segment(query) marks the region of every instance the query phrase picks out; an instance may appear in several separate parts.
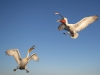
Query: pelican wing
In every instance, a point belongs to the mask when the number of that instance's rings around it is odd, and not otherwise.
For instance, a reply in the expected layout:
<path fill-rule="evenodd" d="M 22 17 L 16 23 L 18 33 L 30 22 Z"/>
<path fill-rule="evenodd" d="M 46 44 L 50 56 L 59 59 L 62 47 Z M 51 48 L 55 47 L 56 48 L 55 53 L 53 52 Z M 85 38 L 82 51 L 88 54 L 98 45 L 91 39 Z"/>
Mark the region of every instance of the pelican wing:
<path fill-rule="evenodd" d="M 21 58 L 20 54 L 18 49 L 9 49 L 11 50 L 7 50 L 5 53 L 10 56 L 13 56 L 17 63 L 20 64 Z"/>
<path fill-rule="evenodd" d="M 35 45 L 31 47 L 28 51 L 29 53 L 33 50 L 35 49 Z"/>
<path fill-rule="evenodd" d="M 81 20 L 75 24 L 75 29 L 77 32 L 82 30 L 92 23 L 96 21 L 98 18 L 98 17 L 99 16 L 96 15 L 92 16 L 86 17 Z"/>
<path fill-rule="evenodd" d="M 29 57 L 29 61 L 32 59 L 36 61 L 37 63 L 39 60 L 39 58 L 35 52 L 34 54 L 33 54 Z"/>

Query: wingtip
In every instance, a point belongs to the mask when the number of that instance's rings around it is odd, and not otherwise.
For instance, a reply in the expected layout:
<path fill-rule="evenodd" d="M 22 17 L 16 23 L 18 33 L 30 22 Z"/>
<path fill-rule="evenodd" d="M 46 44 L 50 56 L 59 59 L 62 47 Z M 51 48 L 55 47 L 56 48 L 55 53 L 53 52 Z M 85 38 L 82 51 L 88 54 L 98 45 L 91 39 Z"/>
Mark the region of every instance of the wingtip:
<path fill-rule="evenodd" d="M 96 14 L 95 16 L 99 18 L 98 14 L 97 16 Z"/>
<path fill-rule="evenodd" d="M 94 19 L 98 20 L 99 18 L 99 16 L 98 15 L 94 15 Z"/>
<path fill-rule="evenodd" d="M 98 18 L 98 15 L 94 15 L 97 16 Z"/>

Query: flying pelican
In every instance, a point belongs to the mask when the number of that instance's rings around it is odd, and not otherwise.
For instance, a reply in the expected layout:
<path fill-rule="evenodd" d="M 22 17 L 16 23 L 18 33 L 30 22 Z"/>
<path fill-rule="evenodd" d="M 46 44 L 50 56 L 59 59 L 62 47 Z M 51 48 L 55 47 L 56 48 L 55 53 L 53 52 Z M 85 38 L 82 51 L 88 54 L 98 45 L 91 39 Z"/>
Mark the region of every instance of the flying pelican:
<path fill-rule="evenodd" d="M 82 30 L 92 23 L 96 21 L 97 19 L 98 21 L 98 16 L 97 15 L 86 17 L 81 20 L 78 22 L 74 24 L 70 24 L 68 23 L 68 19 L 64 17 L 60 14 L 58 12 L 54 13 L 57 14 L 61 16 L 63 18 L 61 20 L 57 20 L 57 22 L 61 22 L 62 23 L 58 26 L 58 30 L 67 30 L 69 35 L 72 37 L 70 38 L 76 39 L 78 36 L 78 32 Z M 66 34 L 65 32 L 64 34 Z"/>
<path fill-rule="evenodd" d="M 34 48 L 35 50 L 35 45 L 31 47 L 27 52 L 27 56 L 26 57 L 22 59 L 21 57 L 18 49 L 10 49 L 5 52 L 7 55 L 12 56 L 13 56 L 16 61 L 18 65 L 16 69 L 12 70 L 15 71 L 18 69 L 22 70 L 26 70 L 27 74 L 28 73 L 30 72 L 26 69 L 26 66 L 31 59 L 35 60 L 36 62 L 40 60 L 39 59 L 36 53 L 33 53 L 29 58 L 29 54 Z"/>

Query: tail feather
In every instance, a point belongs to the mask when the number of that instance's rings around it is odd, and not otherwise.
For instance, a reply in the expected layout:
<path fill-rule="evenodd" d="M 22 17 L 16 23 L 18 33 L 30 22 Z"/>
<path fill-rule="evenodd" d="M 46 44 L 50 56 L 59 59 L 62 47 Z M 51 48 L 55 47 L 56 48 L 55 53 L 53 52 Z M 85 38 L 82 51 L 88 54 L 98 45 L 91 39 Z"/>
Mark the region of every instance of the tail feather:
<path fill-rule="evenodd" d="M 73 37 L 71 35 L 71 38 L 75 39 L 80 35 L 77 33 L 75 33 Z"/>

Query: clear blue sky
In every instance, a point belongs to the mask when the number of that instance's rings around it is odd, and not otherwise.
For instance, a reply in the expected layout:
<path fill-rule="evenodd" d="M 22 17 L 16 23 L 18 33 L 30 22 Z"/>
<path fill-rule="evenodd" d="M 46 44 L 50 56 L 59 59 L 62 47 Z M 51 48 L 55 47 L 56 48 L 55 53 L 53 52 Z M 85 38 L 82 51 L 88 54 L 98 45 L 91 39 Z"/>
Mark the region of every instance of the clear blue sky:
<path fill-rule="evenodd" d="M 0 75 L 24 75 L 26 74 L 25 70 L 18 70 L 15 72 L 13 72 L 13 69 L 16 68 L 17 64 L 13 58 L 13 57 L 5 55 L 5 51 L 8 49 L 14 48 L 18 48 L 23 59 L 26 55 L 28 49 L 35 44 L 36 46 L 35 50 L 31 52 L 31 54 L 35 52 L 39 56 L 40 60 L 39 62 L 32 61 L 31 60 L 27 66 L 27 68 L 30 72 L 30 73 L 26 75 L 100 75 L 100 20 L 97 21 L 89 26 L 85 29 L 79 33 L 79 37 L 75 40 L 71 38 L 68 36 L 63 35 L 62 33 L 67 31 L 61 30 L 63 31 L 58 31 L 58 25 L 61 23 L 57 23 L 56 20 L 60 19 L 61 17 L 57 15 L 54 15 L 54 12 L 58 12 L 62 14 L 64 16 L 68 18 L 69 23 L 75 23 L 82 19 L 84 17 L 94 15 L 98 15 L 100 18 L 100 0 L 0 0 L 0 60 L 1 58 L 0 65 Z"/>

